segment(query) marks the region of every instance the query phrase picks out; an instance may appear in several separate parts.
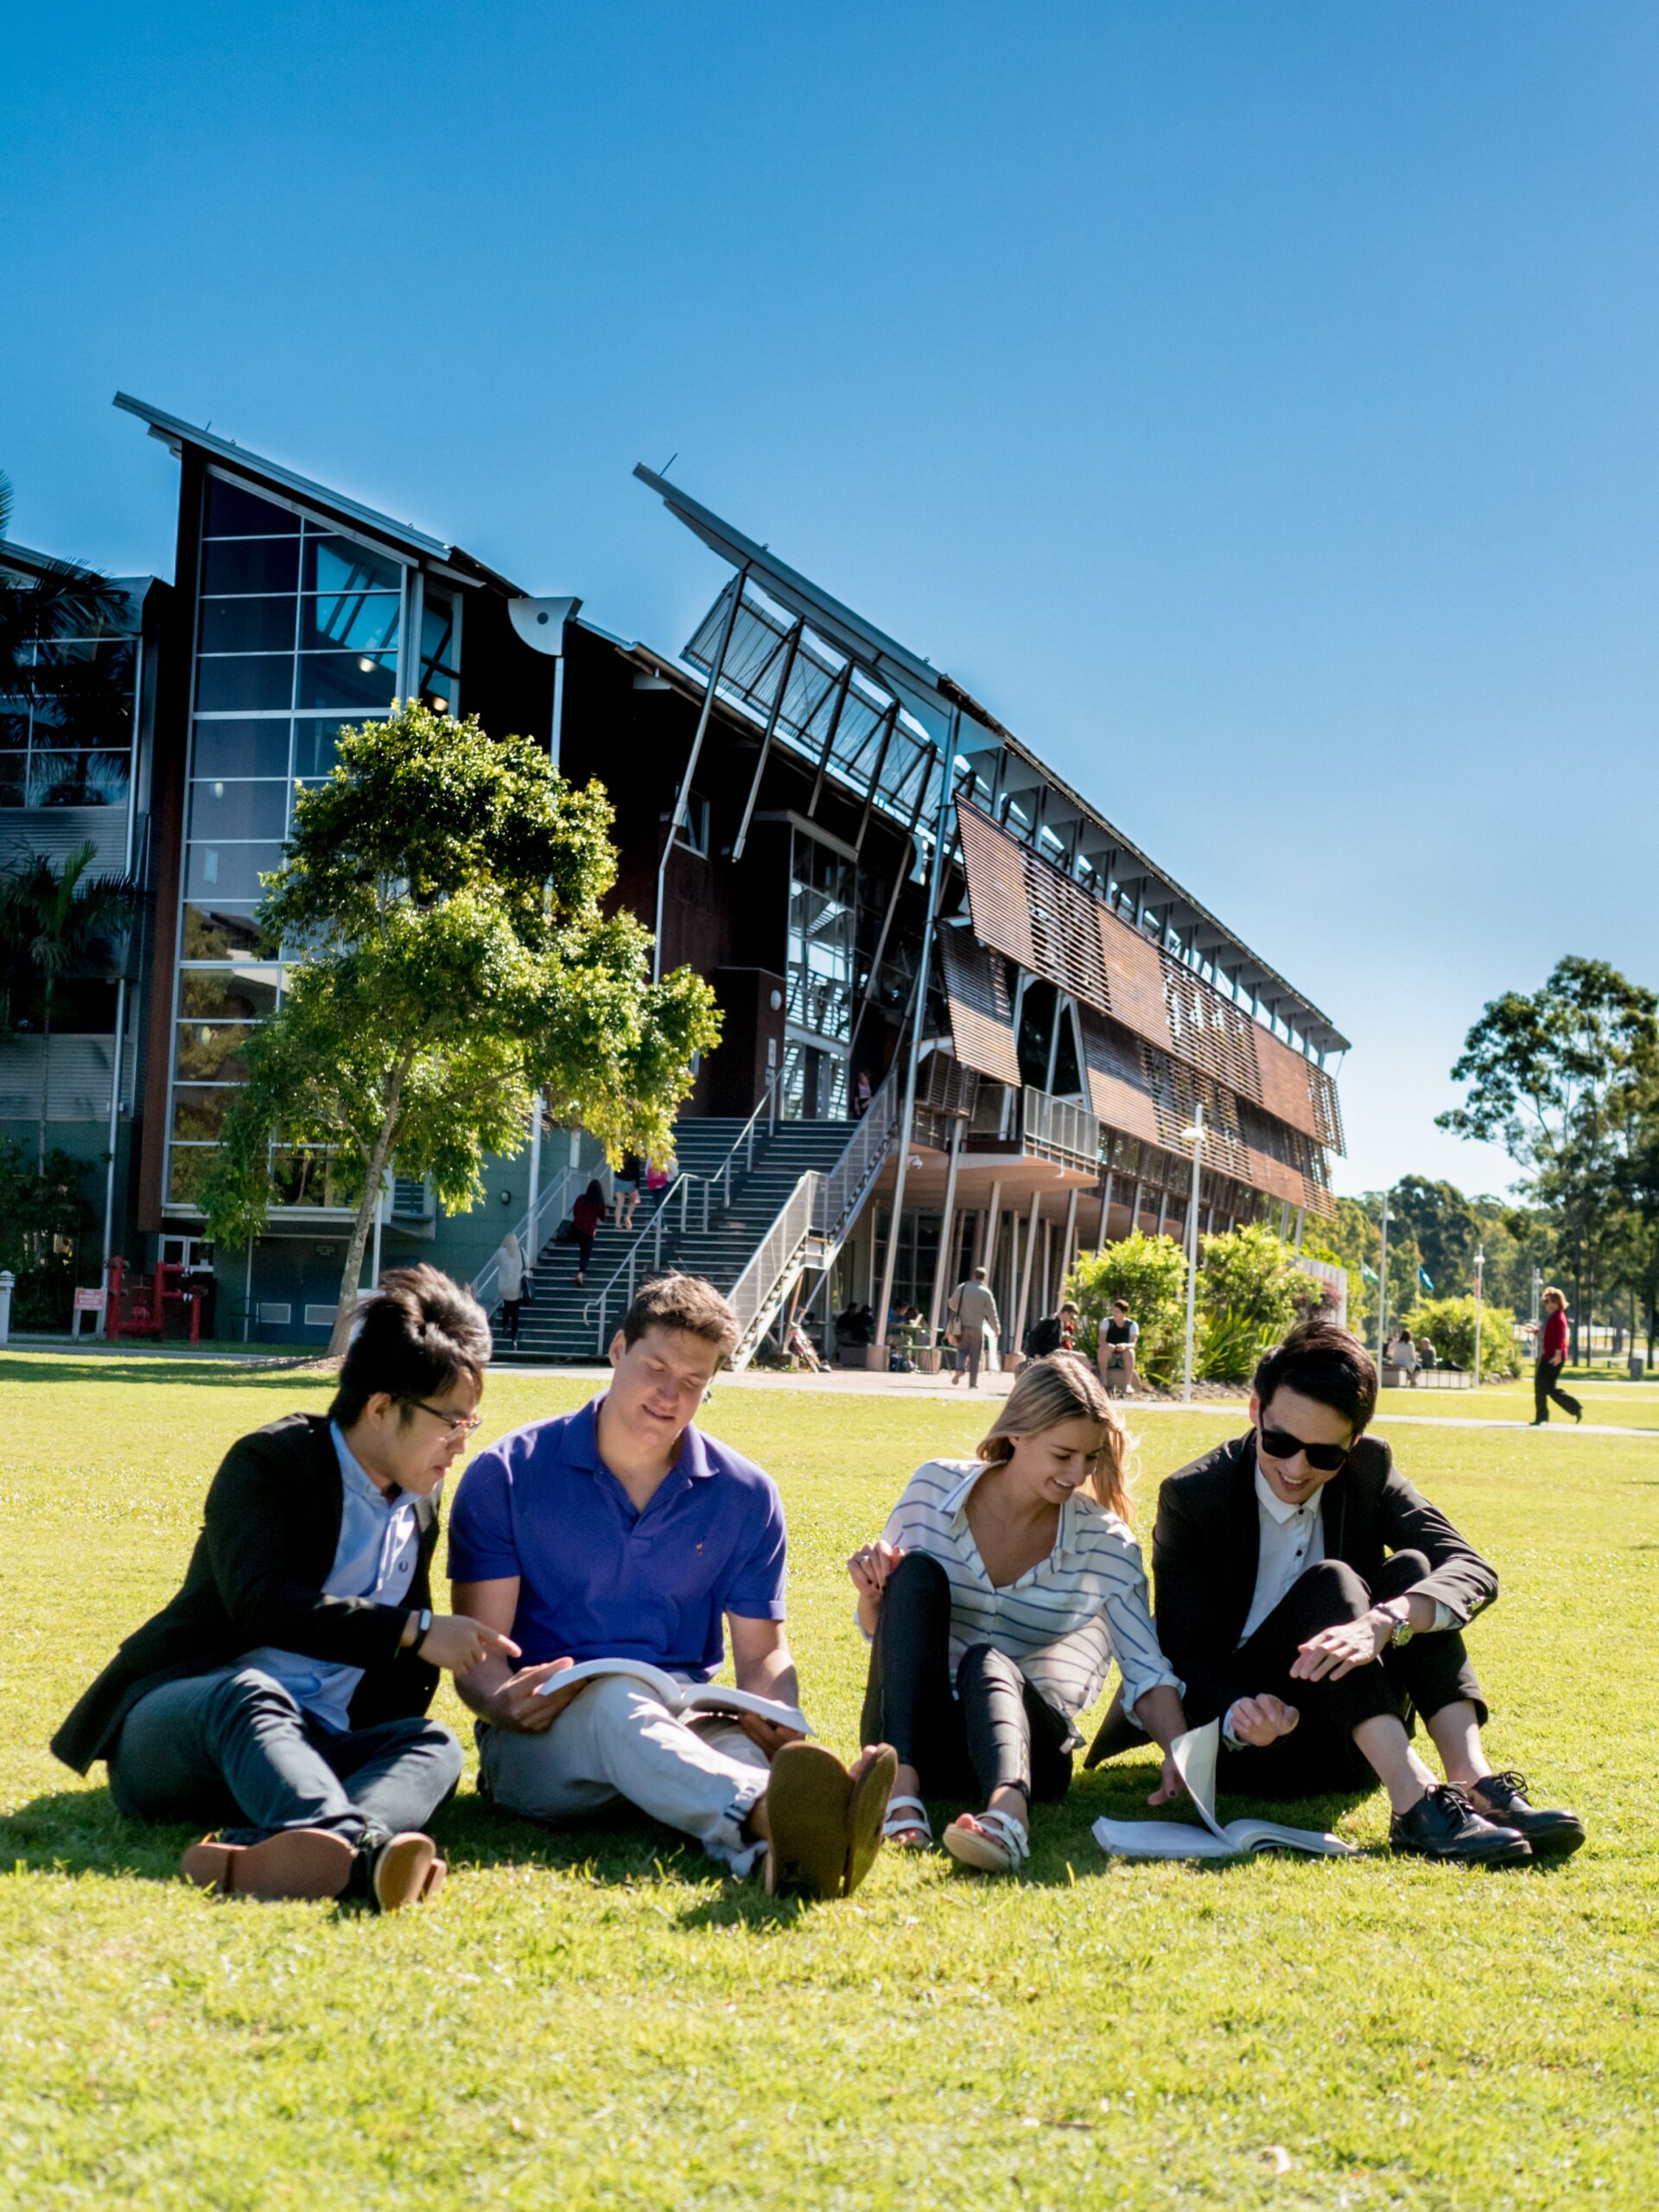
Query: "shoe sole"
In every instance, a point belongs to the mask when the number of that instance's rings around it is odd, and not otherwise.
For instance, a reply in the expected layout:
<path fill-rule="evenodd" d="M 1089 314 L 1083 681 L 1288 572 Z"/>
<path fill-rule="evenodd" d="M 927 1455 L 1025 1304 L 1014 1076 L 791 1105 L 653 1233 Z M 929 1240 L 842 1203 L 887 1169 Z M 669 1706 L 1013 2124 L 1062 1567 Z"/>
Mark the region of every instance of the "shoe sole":
<path fill-rule="evenodd" d="M 850 1851 L 849 1814 L 854 1786 L 843 1764 L 824 1747 L 805 1743 L 787 1744 L 772 1759 L 766 1798 L 771 1837 L 766 1859 L 766 1890 L 771 1895 L 795 1894 L 816 1900 L 833 1898 L 841 1892 Z"/>
<path fill-rule="evenodd" d="M 1411 1846 L 1391 1843 L 1389 1847 L 1397 1856 L 1415 1858 L 1434 1864 L 1460 1865 L 1478 1867 L 1503 1868 L 1524 1864 L 1534 1857 L 1532 1847 L 1523 1840 L 1519 1844 L 1478 1853 L 1426 1852 Z"/>
<path fill-rule="evenodd" d="M 400 1910 L 426 1896 L 439 1863 L 430 1838 L 417 1832 L 404 1832 L 394 1836 L 383 1847 L 375 1860 L 372 1887 L 377 1908 L 383 1914 Z"/>
<path fill-rule="evenodd" d="M 187 1851 L 181 1861 L 181 1874 L 197 1885 L 226 1894 L 267 1899 L 322 1900 L 340 1897 L 350 1878 L 354 1856 L 353 1847 L 342 1837 L 323 1830 L 297 1829 L 280 1832 L 254 1845 L 240 1847 L 207 1840 Z"/>
<path fill-rule="evenodd" d="M 1586 1832 L 1582 1825 L 1576 1822 L 1570 1827 L 1564 1827 L 1547 1833 L 1529 1835 L 1528 1840 L 1534 1858 L 1564 1859 L 1575 1853 L 1586 1840 Z"/>
<path fill-rule="evenodd" d="M 868 1873 L 881 1848 L 887 1806 L 896 1778 L 898 1763 L 895 1751 L 885 1745 L 875 1747 L 854 1775 L 848 1811 L 849 1843 L 841 1894 L 849 1897 Z"/>
<path fill-rule="evenodd" d="M 993 1838 L 953 1822 L 944 1829 L 942 1839 L 945 1850 L 958 1862 L 977 1872 L 1004 1875 L 1013 1874 L 1020 1863 L 1007 1847 Z"/>

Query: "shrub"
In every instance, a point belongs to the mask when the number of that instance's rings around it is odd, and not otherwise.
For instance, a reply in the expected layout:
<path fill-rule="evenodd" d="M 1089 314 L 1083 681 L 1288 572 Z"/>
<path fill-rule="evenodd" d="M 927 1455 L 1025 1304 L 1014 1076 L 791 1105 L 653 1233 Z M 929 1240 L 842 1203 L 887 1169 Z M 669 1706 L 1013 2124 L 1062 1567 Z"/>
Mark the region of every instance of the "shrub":
<path fill-rule="evenodd" d="M 1211 1236 L 1201 1239 L 1198 1295 L 1200 1310 L 1206 1315 L 1253 1324 L 1276 1343 L 1302 1314 L 1318 1302 L 1318 1285 L 1294 1265 L 1293 1254 L 1269 1229 L 1250 1224 L 1232 1232 Z"/>
<path fill-rule="evenodd" d="M 1279 1327 L 1231 1311 L 1202 1315 L 1197 1326 L 1194 1359 L 1197 1379 L 1232 1383 L 1249 1382 L 1264 1353 L 1280 1341 L 1285 1331 Z"/>
<path fill-rule="evenodd" d="M 1168 1382 L 1179 1363 L 1183 1337 L 1186 1264 L 1179 1243 L 1169 1236 L 1148 1236 L 1138 1230 L 1096 1251 L 1080 1253 L 1066 1286 L 1067 1294 L 1079 1306 L 1079 1348 L 1094 1357 L 1099 1332 L 1115 1300 L 1123 1299 L 1140 1329 L 1136 1362 L 1139 1374 L 1159 1387 Z"/>
<path fill-rule="evenodd" d="M 0 1269 L 10 1269 L 17 1277 L 10 1312 L 14 1329 L 60 1330 L 69 1327 L 82 1240 L 95 1218 L 79 1188 L 86 1164 L 59 1149 L 48 1152 L 43 1175 L 18 1141 L 0 1140 Z M 96 1277 L 96 1248 L 91 1253 Z"/>
<path fill-rule="evenodd" d="M 1407 1319 L 1414 1339 L 1426 1336 L 1433 1343 L 1440 1363 L 1472 1370 L 1474 1364 L 1476 1302 L 1472 1297 L 1431 1299 L 1420 1303 Z M 1512 1312 L 1488 1302 L 1481 1311 L 1482 1378 L 1513 1376 L 1518 1371 Z"/>

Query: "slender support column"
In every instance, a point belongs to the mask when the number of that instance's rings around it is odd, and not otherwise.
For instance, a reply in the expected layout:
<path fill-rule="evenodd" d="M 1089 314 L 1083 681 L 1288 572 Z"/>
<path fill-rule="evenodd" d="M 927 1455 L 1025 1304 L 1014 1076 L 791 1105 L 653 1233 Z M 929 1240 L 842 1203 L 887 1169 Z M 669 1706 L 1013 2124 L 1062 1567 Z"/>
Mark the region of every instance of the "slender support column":
<path fill-rule="evenodd" d="M 1022 1348 L 1027 1325 L 1033 1257 L 1038 1239 L 1038 1231 L 1041 1211 L 1041 1192 L 1039 1188 L 1033 1195 L 1031 1213 L 1026 1231 L 1024 1262 L 1020 1275 L 1020 1287 L 1014 1332 L 1013 1349 L 1016 1353 Z"/>
<path fill-rule="evenodd" d="M 953 1125 L 952 1139 L 949 1155 L 939 1249 L 935 1271 L 928 1316 L 928 1343 L 931 1347 L 937 1341 L 947 1272 L 950 1266 L 952 1246 L 952 1228 L 963 1123 L 958 1119 Z"/>
<path fill-rule="evenodd" d="M 1103 1186 L 1098 1230 L 1098 1247 L 1103 1249 L 1108 1241 L 1109 1212 L 1112 1201 L 1114 1176 L 1112 1169 L 1108 1168 Z"/>
<path fill-rule="evenodd" d="M 543 1100 L 539 1091 L 533 1096 L 529 1121 L 530 1144 L 528 1211 L 529 1229 L 529 1248 L 523 1255 L 525 1268 L 533 1268 L 538 1255 L 538 1218 Z"/>
<path fill-rule="evenodd" d="M 995 1261 L 1001 1217 L 1001 1185 L 1000 1179 L 994 1179 L 986 1208 L 986 1226 L 982 1233 L 982 1249 L 977 1263 L 986 1268 L 988 1281 L 991 1277 Z"/>
<path fill-rule="evenodd" d="M 853 663 L 849 659 L 839 680 L 836 696 L 821 752 L 813 788 L 806 810 L 809 818 L 816 818 L 816 814 L 849 691 L 853 671 Z"/>
<path fill-rule="evenodd" d="M 1012 1349 L 1012 1319 L 1015 1307 L 1017 1285 L 1019 1281 L 1021 1227 L 1020 1217 L 1016 1211 L 1010 1208 L 1007 1252 L 1007 1298 L 997 1302 L 1003 1317 L 1003 1349 Z"/>
<path fill-rule="evenodd" d="M 1205 1128 L 1203 1103 L 1197 1104 L 1192 1132 L 1192 1179 L 1186 1227 L 1186 1262 L 1185 1335 L 1184 1400 L 1190 1404 L 1192 1395 L 1194 1349 L 1196 1283 L 1198 1255 L 1198 1207 Z"/>
<path fill-rule="evenodd" d="M 1294 1249 L 1299 1255 L 1302 1251 L 1306 1214 L 1306 1207 L 1299 1207 L 1296 1211 L 1294 1237 Z"/>
<path fill-rule="evenodd" d="M 734 575 L 733 595 L 714 663 L 711 667 L 688 761 L 671 814 L 658 871 L 652 961 L 652 982 L 660 981 L 662 970 L 661 947 L 667 869 L 690 798 L 694 778 L 742 598 L 748 568 L 746 563 Z"/>
<path fill-rule="evenodd" d="M 1157 1234 L 1160 1238 L 1165 1233 L 1167 1215 L 1168 1194 L 1166 1191 L 1160 1191 L 1160 1198 Z"/>
<path fill-rule="evenodd" d="M 876 1346 L 886 1347 L 887 1319 L 914 1122 L 915 1103 L 922 1034 L 926 1020 L 928 979 L 947 861 L 947 826 L 954 798 L 954 769 L 959 710 L 952 709 L 950 740 L 939 761 L 940 785 L 925 926 L 919 956 L 904 1099 L 896 1162 L 893 1219 L 876 1318 Z"/>
<path fill-rule="evenodd" d="M 1131 1209 L 1131 1231 L 1139 1230 L 1143 1191 L 1143 1185 L 1141 1179 L 1137 1178 L 1135 1185 Z"/>
<path fill-rule="evenodd" d="M 1059 1291 L 1055 1303 L 1065 1295 L 1065 1281 L 1073 1269 L 1075 1260 L 1079 1190 L 1074 1185 L 1070 1195 L 1062 1246 Z"/>

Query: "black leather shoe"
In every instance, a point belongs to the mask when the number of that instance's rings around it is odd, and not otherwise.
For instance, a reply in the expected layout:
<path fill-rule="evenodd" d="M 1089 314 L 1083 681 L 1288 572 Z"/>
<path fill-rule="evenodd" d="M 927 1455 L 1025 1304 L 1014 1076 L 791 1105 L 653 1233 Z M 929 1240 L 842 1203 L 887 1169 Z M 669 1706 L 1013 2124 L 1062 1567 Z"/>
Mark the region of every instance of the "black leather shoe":
<path fill-rule="evenodd" d="M 1468 1789 L 1478 1812 L 1484 1817 L 1518 1831 L 1529 1840 L 1535 1856 L 1567 1856 L 1579 1848 L 1586 1839 L 1584 1822 L 1571 1811 L 1534 1808 L 1528 1802 L 1526 1777 L 1514 1770 L 1486 1777 Z"/>
<path fill-rule="evenodd" d="M 1448 1784 L 1431 1784 L 1416 1805 L 1391 1819 L 1389 1840 L 1392 1850 L 1452 1862 L 1493 1866 L 1519 1864 L 1531 1856 L 1531 1847 L 1518 1829 L 1493 1823 L 1478 1815 L 1460 1789 Z"/>

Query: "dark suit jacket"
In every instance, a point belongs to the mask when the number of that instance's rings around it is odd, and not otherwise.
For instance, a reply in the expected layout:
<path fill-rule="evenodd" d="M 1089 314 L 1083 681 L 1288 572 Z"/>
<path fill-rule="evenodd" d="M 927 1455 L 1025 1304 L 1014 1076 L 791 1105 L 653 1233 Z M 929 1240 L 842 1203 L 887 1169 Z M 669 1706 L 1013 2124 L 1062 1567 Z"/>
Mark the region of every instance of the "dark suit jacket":
<path fill-rule="evenodd" d="M 161 1683 L 214 1670 L 256 1647 L 269 1646 L 365 1670 L 348 1716 L 355 1728 L 425 1713 L 436 1687 L 437 1671 L 399 1644 L 410 1609 L 430 1604 L 430 1564 L 439 1524 L 435 1497 L 419 1502 L 420 1547 L 408 1605 L 322 1595 L 338 1545 L 344 1503 L 340 1472 L 326 1416 L 296 1413 L 245 1437 L 232 1446 L 209 1487 L 203 1522 L 181 1590 L 162 1611 L 129 1637 L 61 1725 L 50 1745 L 55 1755 L 79 1773 L 111 1749 L 126 1714 L 141 1696 Z"/>
<path fill-rule="evenodd" d="M 1156 1624 L 1164 1654 L 1187 1686 L 1184 1708 L 1192 1726 L 1218 1716 L 1236 1700 L 1261 1688 L 1235 1674 L 1236 1651 L 1254 1593 L 1259 1550 L 1259 1507 L 1255 1493 L 1254 1431 L 1217 1449 L 1166 1478 L 1160 1491 L 1153 1548 Z M 1325 1558 L 1345 1561 L 1370 1585 L 1389 1554 L 1410 1549 L 1426 1554 L 1431 1571 L 1415 1590 L 1446 1605 L 1460 1628 L 1497 1598 L 1496 1572 L 1410 1482 L 1393 1468 L 1389 1445 L 1368 1435 L 1359 1439 L 1346 1465 L 1319 1492 Z"/>

